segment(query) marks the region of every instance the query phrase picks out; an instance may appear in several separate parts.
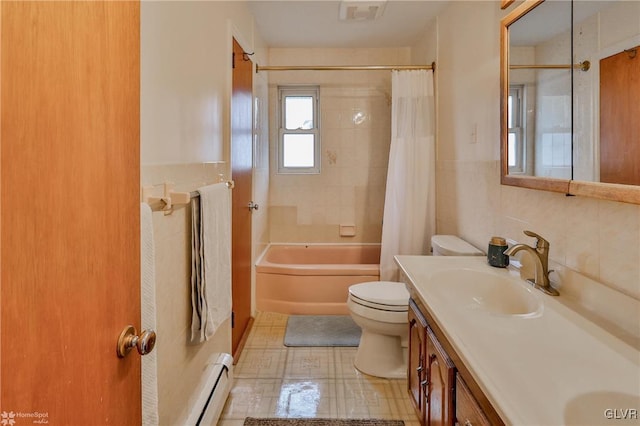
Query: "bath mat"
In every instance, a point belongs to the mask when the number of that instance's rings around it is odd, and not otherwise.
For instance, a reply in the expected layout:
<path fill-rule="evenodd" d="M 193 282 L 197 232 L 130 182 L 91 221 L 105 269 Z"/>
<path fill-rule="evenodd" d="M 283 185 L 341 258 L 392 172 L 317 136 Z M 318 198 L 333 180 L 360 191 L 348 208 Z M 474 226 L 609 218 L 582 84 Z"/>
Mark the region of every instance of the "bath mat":
<path fill-rule="evenodd" d="M 361 419 L 323 419 L 319 418 L 307 419 L 289 419 L 267 418 L 257 418 L 247 417 L 244 422 L 244 426 L 301 426 L 305 425 L 322 426 L 403 426 L 405 422 L 398 420 Z"/>
<path fill-rule="evenodd" d="M 350 316 L 338 315 L 291 315 L 288 319 L 284 342 L 285 346 L 299 347 L 310 346 L 358 346 L 361 334 L 361 329 L 355 323 Z"/>

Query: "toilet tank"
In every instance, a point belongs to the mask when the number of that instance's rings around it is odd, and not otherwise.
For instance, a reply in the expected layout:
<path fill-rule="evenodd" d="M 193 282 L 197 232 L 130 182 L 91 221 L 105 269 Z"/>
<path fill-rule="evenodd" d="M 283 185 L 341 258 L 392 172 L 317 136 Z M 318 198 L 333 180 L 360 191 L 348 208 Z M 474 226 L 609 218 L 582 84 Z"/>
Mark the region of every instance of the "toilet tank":
<path fill-rule="evenodd" d="M 431 239 L 431 243 L 432 251 L 434 256 L 481 256 L 485 254 L 475 247 L 458 237 L 453 235 L 434 235 Z"/>

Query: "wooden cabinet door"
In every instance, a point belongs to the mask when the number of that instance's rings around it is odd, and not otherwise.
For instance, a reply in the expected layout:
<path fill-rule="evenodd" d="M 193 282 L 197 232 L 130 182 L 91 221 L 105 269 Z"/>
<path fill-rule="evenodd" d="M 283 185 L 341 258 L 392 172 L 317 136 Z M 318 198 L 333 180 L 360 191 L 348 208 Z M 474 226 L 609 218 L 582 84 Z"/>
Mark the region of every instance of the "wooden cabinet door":
<path fill-rule="evenodd" d="M 452 362 L 444 350 L 431 330 L 427 328 L 427 349 L 428 371 L 428 424 L 431 426 L 452 426 L 454 422 L 454 390 L 455 384 L 454 380 L 455 368 Z"/>
<path fill-rule="evenodd" d="M 426 321 L 413 302 L 414 301 L 410 301 L 408 318 L 409 322 L 409 345 L 408 368 L 408 392 L 413 406 L 422 424 L 426 424 L 426 400 L 425 396 L 426 390 Z"/>
<path fill-rule="evenodd" d="M 470 425 L 477 426 L 490 426 L 491 424 L 483 412 L 478 403 L 458 373 L 456 375 L 455 393 L 456 391 L 455 406 L 456 417 L 455 424 L 462 426 L 466 426 Z"/>

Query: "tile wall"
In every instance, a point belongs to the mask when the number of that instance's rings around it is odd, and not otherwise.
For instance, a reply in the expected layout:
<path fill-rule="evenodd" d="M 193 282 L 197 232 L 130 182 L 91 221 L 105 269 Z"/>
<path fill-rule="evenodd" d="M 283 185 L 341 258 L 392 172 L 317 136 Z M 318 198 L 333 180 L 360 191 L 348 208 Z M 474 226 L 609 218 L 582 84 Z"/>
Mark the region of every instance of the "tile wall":
<path fill-rule="evenodd" d="M 490 237 L 496 235 L 531 244 L 533 240 L 521 232 L 526 229 L 539 233 L 551 242 L 550 259 L 556 272 L 555 278 L 565 295 L 585 303 L 596 315 L 621 327 L 627 332 L 640 336 L 640 311 L 637 307 L 640 300 L 640 206 L 500 185 L 499 153 L 499 97 L 500 89 L 499 56 L 499 22 L 505 12 L 500 10 L 499 2 L 466 2 L 453 2 L 438 19 L 436 90 L 438 94 L 437 232 L 456 234 L 485 251 Z M 640 29 L 640 14 L 633 14 L 634 24 Z M 477 124 L 477 142 L 471 136 L 473 126 Z M 622 309 L 616 300 L 631 301 Z"/>
<path fill-rule="evenodd" d="M 155 350 L 157 355 L 159 412 L 160 424 L 178 424 L 185 417 L 194 397 L 193 392 L 197 388 L 203 368 L 209 357 L 220 352 L 230 352 L 231 330 L 229 321 L 222 324 L 212 339 L 199 345 L 189 345 L 191 314 L 190 278 L 191 274 L 191 210 L 188 205 L 176 207 L 171 215 L 165 215 L 160 211 L 153 212 L 156 272 L 157 334 L 158 338 Z M 172 182 L 176 184 L 176 191 L 191 191 L 208 184 L 216 183 L 221 175 L 226 178 L 228 174 L 226 162 L 217 163 L 141 166 L 141 181 L 143 186 L 153 185 L 159 195 L 162 191 L 162 182 Z"/>
<path fill-rule="evenodd" d="M 269 74 L 269 82 L 271 151 L 270 236 L 272 242 L 380 242 L 390 135 L 390 73 L 386 71 L 288 71 Z M 276 164 L 276 144 L 278 132 L 277 85 L 306 84 L 320 85 L 322 162 L 320 175 L 294 175 L 278 174 Z M 409 59 L 409 49 L 270 49 L 270 65 L 349 65 L 406 64 Z M 339 224 L 356 225 L 356 235 L 352 237 L 340 237 Z"/>

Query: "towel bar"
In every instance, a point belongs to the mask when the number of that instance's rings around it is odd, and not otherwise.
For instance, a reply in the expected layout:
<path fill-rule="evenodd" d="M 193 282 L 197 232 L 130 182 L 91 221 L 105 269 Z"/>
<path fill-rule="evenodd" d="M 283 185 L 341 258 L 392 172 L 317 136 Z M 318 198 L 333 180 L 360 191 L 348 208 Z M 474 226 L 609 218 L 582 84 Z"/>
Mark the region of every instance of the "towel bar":
<path fill-rule="evenodd" d="M 233 189 L 235 186 L 235 182 L 232 180 L 230 180 L 226 182 L 226 184 L 229 189 Z M 190 198 L 196 198 L 200 196 L 200 193 L 197 191 L 191 191 L 190 194 Z"/>

